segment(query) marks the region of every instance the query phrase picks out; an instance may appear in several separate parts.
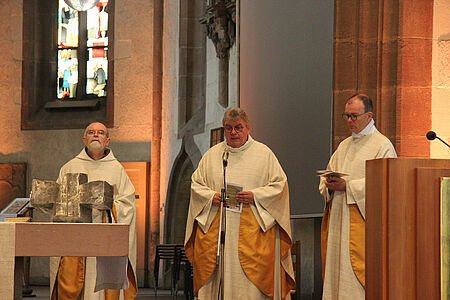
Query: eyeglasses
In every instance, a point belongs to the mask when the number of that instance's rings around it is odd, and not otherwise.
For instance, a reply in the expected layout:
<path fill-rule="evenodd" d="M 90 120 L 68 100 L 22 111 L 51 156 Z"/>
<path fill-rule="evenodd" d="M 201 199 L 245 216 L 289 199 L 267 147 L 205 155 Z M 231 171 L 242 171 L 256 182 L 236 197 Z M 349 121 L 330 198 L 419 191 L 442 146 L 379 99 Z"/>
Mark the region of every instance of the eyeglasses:
<path fill-rule="evenodd" d="M 233 130 L 233 129 L 237 132 L 242 132 L 242 131 L 244 127 L 245 126 L 243 126 L 239 124 L 240 125 L 238 125 L 234 127 L 228 125 L 224 126 L 224 128 L 227 133 L 231 133 Z"/>
<path fill-rule="evenodd" d="M 349 117 L 352 121 L 356 121 L 358 117 L 359 117 L 368 113 L 369 112 L 364 112 L 366 113 L 358 114 L 352 114 L 342 113 L 342 118 L 346 121 L 347 121 Z"/>
<path fill-rule="evenodd" d="M 86 135 L 95 135 L 97 132 L 97 135 L 100 135 L 105 136 L 106 135 L 106 131 L 102 130 L 88 130 L 86 133 Z"/>

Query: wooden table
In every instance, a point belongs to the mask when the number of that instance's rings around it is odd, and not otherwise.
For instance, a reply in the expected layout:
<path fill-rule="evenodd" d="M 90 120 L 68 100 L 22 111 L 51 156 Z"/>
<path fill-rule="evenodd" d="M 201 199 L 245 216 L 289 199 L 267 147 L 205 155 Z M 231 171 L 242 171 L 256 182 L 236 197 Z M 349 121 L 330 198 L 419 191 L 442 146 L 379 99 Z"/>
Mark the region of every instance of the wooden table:
<path fill-rule="evenodd" d="M 29 256 L 83 256 L 87 257 L 110 256 L 128 256 L 129 230 L 128 225 L 120 224 L 74 223 L 32 223 L 0 223 L 0 299 L 22 299 L 22 281 L 24 257 Z"/>

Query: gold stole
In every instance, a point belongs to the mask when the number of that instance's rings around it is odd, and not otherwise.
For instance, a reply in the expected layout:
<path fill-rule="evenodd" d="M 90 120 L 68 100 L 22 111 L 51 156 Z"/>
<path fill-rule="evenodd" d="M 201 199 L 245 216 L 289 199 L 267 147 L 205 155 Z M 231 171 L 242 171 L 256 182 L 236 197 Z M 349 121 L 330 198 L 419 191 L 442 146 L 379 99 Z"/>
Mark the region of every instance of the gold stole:
<path fill-rule="evenodd" d="M 349 224 L 349 250 L 350 258 L 353 270 L 360 283 L 365 287 L 365 222 L 356 204 L 349 204 L 349 211 L 350 217 Z M 327 203 L 325 208 L 321 226 L 321 242 L 322 264 L 323 277 L 325 276 L 326 256 L 329 225 L 331 208 L 331 201 Z"/>
<path fill-rule="evenodd" d="M 61 257 L 55 284 L 51 296 L 51 300 L 64 299 L 77 299 L 83 290 L 85 278 L 85 257 Z M 137 286 L 134 273 L 130 263 L 128 260 L 127 276 L 129 283 L 129 288 L 124 291 L 124 300 L 135 299 L 137 292 Z M 118 300 L 120 295 L 120 290 L 111 290 L 105 289 L 105 300 Z M 113 205 L 112 214 L 117 223 L 117 213 L 114 204 Z M 102 222 L 107 223 L 105 211 L 102 214 Z"/>
<path fill-rule="evenodd" d="M 350 239 L 349 243 L 350 257 L 353 269 L 357 277 L 361 284 L 365 287 L 365 221 L 362 216 L 356 204 L 351 204 L 349 208 L 350 212 Z"/>
<path fill-rule="evenodd" d="M 240 218 L 239 243 L 238 251 L 241 265 L 248 279 L 263 293 L 273 299 L 274 295 L 275 259 L 276 225 L 265 232 L 262 231 L 249 205 L 243 205 L 242 212 Z M 280 266 L 281 284 L 281 295 L 283 300 L 295 284 L 295 281 L 288 275 L 282 266 Z M 280 260 L 290 253 L 289 251 L 292 245 L 290 237 L 280 228 L 279 232 L 280 238 Z"/>
<path fill-rule="evenodd" d="M 196 220 L 195 222 L 192 235 L 187 243 L 185 247 L 186 254 L 192 264 L 194 275 L 193 285 L 194 293 L 197 297 L 199 289 L 203 286 L 213 273 L 216 267 L 217 248 L 220 212 L 217 212 L 212 222 L 208 231 L 205 234 L 198 225 Z"/>
<path fill-rule="evenodd" d="M 321 224 L 321 245 L 322 267 L 322 279 L 324 280 L 325 273 L 326 259 L 327 246 L 329 225 L 331 208 L 331 201 L 327 202 L 324 211 Z"/>

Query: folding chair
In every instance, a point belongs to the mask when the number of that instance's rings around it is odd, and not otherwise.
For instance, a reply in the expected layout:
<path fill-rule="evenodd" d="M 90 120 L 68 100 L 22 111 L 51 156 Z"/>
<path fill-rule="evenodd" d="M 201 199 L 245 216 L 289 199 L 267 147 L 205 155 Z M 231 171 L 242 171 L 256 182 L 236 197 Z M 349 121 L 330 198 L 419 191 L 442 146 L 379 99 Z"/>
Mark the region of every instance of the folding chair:
<path fill-rule="evenodd" d="M 176 249 L 175 268 L 174 284 L 175 288 L 175 298 L 176 300 L 178 289 L 178 283 L 180 276 L 181 266 L 184 265 L 184 295 L 186 300 L 194 300 L 193 291 L 193 269 L 186 255 L 185 250 L 183 245 L 182 245 Z"/>
<path fill-rule="evenodd" d="M 178 244 L 160 244 L 156 246 L 155 260 L 154 267 L 154 279 L 155 297 L 157 295 L 159 272 L 160 261 L 163 260 L 170 262 L 172 271 L 171 288 L 171 294 L 173 297 L 175 290 L 175 283 L 176 254 L 177 250 L 176 249 L 184 245 Z"/>

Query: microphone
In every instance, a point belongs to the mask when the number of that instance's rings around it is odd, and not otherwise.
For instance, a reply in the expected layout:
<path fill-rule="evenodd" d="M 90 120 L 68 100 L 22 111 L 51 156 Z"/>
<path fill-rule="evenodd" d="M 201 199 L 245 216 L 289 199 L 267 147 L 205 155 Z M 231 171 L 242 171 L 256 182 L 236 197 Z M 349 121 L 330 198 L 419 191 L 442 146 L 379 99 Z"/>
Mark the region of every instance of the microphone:
<path fill-rule="evenodd" d="M 434 131 L 431 131 L 427 132 L 426 136 L 428 140 L 434 140 L 437 136 L 435 132 Z"/>
<path fill-rule="evenodd" d="M 225 149 L 222 156 L 223 162 L 223 166 L 226 167 L 227 167 L 228 163 L 229 150 Z"/>
<path fill-rule="evenodd" d="M 446 145 L 446 146 L 450 148 L 450 145 L 448 144 L 440 138 L 438 137 L 434 131 L 428 131 L 426 135 L 427 139 L 431 141 L 432 140 L 436 139 L 436 138 Z"/>

